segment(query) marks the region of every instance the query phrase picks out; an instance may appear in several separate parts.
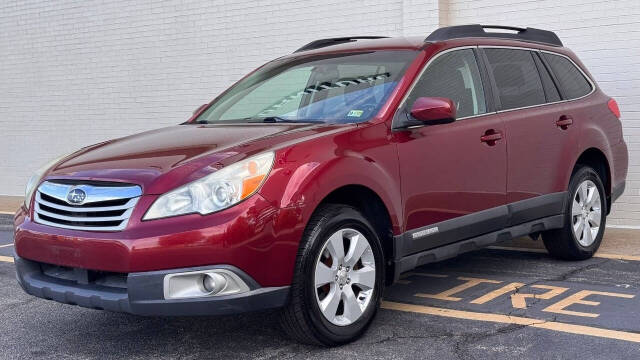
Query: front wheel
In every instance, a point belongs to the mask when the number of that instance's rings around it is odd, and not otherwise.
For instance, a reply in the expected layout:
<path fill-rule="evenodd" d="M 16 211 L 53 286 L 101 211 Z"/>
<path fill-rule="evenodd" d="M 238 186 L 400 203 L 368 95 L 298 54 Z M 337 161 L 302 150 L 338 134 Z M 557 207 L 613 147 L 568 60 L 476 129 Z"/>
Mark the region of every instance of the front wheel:
<path fill-rule="evenodd" d="M 296 269 L 291 289 L 290 299 L 282 314 L 281 322 L 285 331 L 293 338 L 301 342 L 329 346 L 337 345 L 353 341 L 363 334 L 373 319 L 380 302 L 384 281 L 384 261 L 382 249 L 378 235 L 365 217 L 354 208 L 342 205 L 325 205 L 314 214 L 303 236 L 296 262 Z"/>
<path fill-rule="evenodd" d="M 598 174 L 592 168 L 585 166 L 577 170 L 573 175 L 570 182 L 569 191 L 570 197 L 565 210 L 565 225 L 562 229 L 552 230 L 543 234 L 543 242 L 549 253 L 555 257 L 570 260 L 582 260 L 592 257 L 598 249 L 603 237 L 606 221 L 607 205 L 603 183 Z"/>

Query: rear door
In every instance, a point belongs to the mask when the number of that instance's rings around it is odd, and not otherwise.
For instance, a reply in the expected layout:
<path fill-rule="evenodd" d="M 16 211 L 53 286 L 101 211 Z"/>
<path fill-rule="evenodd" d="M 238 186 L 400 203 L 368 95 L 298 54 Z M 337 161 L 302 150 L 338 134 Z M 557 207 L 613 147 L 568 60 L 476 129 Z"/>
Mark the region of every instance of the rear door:
<path fill-rule="evenodd" d="M 495 98 L 500 116 L 505 123 L 508 159 L 507 192 L 507 202 L 510 208 L 510 219 L 507 227 L 544 217 L 560 214 L 563 208 L 564 194 L 566 183 L 565 175 L 567 166 L 575 156 L 577 149 L 577 132 L 570 118 L 565 112 L 566 106 L 561 100 L 559 92 L 537 50 L 485 47 L 481 49 L 494 85 Z"/>
<path fill-rule="evenodd" d="M 491 93 L 483 83 L 483 69 L 478 66 L 476 48 L 463 48 L 441 53 L 430 61 L 398 112 L 398 116 L 407 116 L 407 112 L 418 97 L 443 97 L 452 99 L 457 109 L 457 119 L 454 123 L 408 128 L 394 132 L 398 149 L 406 231 L 401 255 L 407 255 L 501 229 L 506 219 L 505 203 L 506 197 L 506 143 L 502 137 L 504 130 L 502 119 L 492 111 L 491 104 L 486 102 Z M 486 134 L 494 134 L 487 141 Z"/>

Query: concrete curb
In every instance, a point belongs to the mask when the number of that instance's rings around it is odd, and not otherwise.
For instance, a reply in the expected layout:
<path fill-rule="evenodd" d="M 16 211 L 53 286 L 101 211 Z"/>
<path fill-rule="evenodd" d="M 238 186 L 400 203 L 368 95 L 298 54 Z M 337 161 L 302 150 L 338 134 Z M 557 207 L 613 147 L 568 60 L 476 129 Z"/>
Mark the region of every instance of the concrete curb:
<path fill-rule="evenodd" d="M 12 230 L 13 228 L 13 215 L 11 214 L 0 214 L 0 231 L 5 231 Z"/>

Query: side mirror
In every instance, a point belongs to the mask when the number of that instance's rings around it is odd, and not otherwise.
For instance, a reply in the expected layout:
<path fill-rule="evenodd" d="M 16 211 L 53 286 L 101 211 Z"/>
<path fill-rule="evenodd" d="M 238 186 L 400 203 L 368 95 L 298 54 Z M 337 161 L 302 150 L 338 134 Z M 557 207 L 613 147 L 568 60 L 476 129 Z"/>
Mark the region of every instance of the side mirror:
<path fill-rule="evenodd" d="M 195 110 L 193 111 L 193 115 L 194 115 L 201 111 L 202 109 L 208 105 L 209 104 L 204 104 L 200 106 Z"/>
<path fill-rule="evenodd" d="M 452 100 L 448 98 L 434 97 L 419 97 L 414 103 L 411 108 L 410 115 L 417 120 L 427 125 L 444 124 L 455 121 L 456 117 L 456 107 Z"/>

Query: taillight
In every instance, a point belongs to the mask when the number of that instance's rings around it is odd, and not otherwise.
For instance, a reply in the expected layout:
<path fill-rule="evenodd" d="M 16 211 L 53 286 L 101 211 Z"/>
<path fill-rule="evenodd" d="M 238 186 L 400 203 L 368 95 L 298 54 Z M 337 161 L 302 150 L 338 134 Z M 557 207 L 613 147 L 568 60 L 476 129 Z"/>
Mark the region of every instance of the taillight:
<path fill-rule="evenodd" d="M 608 102 L 608 107 L 611 112 L 619 119 L 621 115 L 620 112 L 617 102 L 613 99 L 610 99 Z"/>

